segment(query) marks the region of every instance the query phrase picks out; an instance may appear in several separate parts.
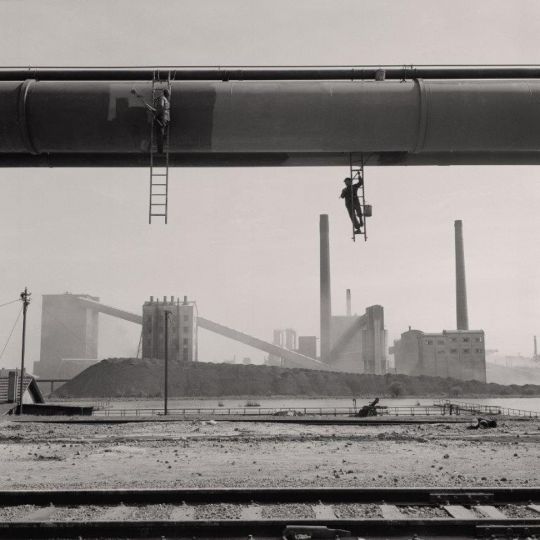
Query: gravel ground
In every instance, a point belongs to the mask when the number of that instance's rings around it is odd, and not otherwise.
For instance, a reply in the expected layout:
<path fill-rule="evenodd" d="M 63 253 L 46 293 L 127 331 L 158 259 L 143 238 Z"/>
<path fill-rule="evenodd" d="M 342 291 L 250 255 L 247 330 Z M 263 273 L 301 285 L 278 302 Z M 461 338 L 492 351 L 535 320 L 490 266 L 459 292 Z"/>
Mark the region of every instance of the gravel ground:
<path fill-rule="evenodd" d="M 137 520 L 168 520 L 179 506 L 171 504 L 156 504 L 152 505 L 125 506 L 121 505 L 115 517 L 109 517 L 112 521 L 120 516 L 124 519 Z M 260 516 L 265 519 L 315 519 L 316 515 L 312 505 L 304 504 L 264 504 L 254 506 Z M 112 507 L 91 505 L 76 507 L 56 507 L 49 516 L 41 518 L 45 521 L 78 521 L 102 519 L 108 520 L 107 513 Z M 244 505 L 224 504 L 193 505 L 192 519 L 203 520 L 216 520 L 241 519 L 248 507 Z M 372 504 L 350 504 L 336 504 L 332 506 L 336 519 L 383 519 L 379 506 Z M 414 518 L 421 519 L 440 518 L 453 519 L 444 509 L 436 506 L 398 506 L 403 518 Z M 29 505 L 8 507 L 0 507 L 0 521 L 7 522 L 25 519 L 28 515 L 41 507 Z M 537 518 L 539 514 L 523 505 L 505 505 L 497 508 L 509 518 Z M 470 509 L 477 518 L 486 518 L 484 514 L 470 506 Z"/>
<path fill-rule="evenodd" d="M 209 504 L 207 505 L 197 505 L 195 508 L 195 519 L 202 520 L 211 520 L 240 519 L 242 512 L 242 505 L 224 504 Z"/>
<path fill-rule="evenodd" d="M 382 513 L 378 505 L 371 504 L 336 504 L 332 507 L 337 518 L 346 519 L 383 518 Z"/>
<path fill-rule="evenodd" d="M 303 504 L 282 504 L 280 505 L 261 505 L 261 516 L 265 519 L 285 519 L 289 518 L 300 519 L 315 519 L 315 513 L 311 505 Z"/>
<path fill-rule="evenodd" d="M 525 505 L 506 505 L 504 506 L 499 506 L 498 508 L 502 513 L 511 518 L 540 518 L 540 514 L 529 508 Z"/>
<path fill-rule="evenodd" d="M 133 518 L 135 520 L 165 520 L 169 519 L 172 512 L 177 506 L 170 504 L 156 504 L 149 506 L 138 506 L 134 507 Z"/>
<path fill-rule="evenodd" d="M 97 519 L 104 511 L 104 507 L 92 505 L 87 506 L 67 507 L 58 507 L 48 520 L 52 521 L 81 521 Z"/>
<path fill-rule="evenodd" d="M 477 431 L 467 430 L 465 425 L 339 426 L 315 426 L 288 424 L 218 422 L 214 425 L 198 422 L 179 422 L 132 424 L 46 424 L 34 422 L 19 423 L 14 420 L 1 418 L 0 426 L 0 489 L 20 489 L 190 487 L 306 487 L 313 486 L 344 487 L 433 486 L 440 487 L 495 486 L 540 486 L 540 421 L 501 421 L 497 429 Z"/>
<path fill-rule="evenodd" d="M 442 508 L 434 506 L 399 506 L 399 510 L 405 517 L 412 518 L 427 518 L 450 518 L 448 512 Z"/>
<path fill-rule="evenodd" d="M 31 513 L 38 509 L 39 507 L 32 505 L 21 505 L 15 506 L 0 507 L 0 521 L 11 521 L 18 520 Z"/>

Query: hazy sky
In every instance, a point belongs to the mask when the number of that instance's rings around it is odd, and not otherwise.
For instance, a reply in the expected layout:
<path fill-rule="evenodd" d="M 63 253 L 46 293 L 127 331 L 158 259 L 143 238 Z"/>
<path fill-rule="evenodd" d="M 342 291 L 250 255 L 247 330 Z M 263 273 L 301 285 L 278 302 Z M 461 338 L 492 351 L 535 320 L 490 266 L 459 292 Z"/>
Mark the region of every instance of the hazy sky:
<path fill-rule="evenodd" d="M 295 327 L 300 334 L 319 334 L 318 275 L 318 215 L 326 212 L 330 215 L 333 309 L 337 315 L 345 311 L 345 288 L 352 288 L 354 310 L 361 313 L 368 304 L 383 304 L 390 338 L 396 337 L 410 325 L 429 332 L 455 328 L 453 220 L 463 219 L 470 326 L 486 330 L 487 347 L 509 354 L 532 352 L 532 334 L 540 334 L 540 167 L 444 167 L 370 168 L 367 172 L 367 195 L 374 208 L 367 244 L 350 241 L 350 224 L 339 195 L 346 168 L 173 169 L 171 176 L 169 225 L 147 225 L 147 169 L 0 169 L 0 304 L 15 298 L 26 284 L 34 294 L 29 314 L 29 363 L 38 359 L 41 295 L 69 291 L 100 296 L 105 303 L 138 312 L 148 296 L 186 295 L 197 301 L 201 315 L 269 340 L 275 327 Z M 206 65 L 539 63 L 540 3 L 536 1 L 408 1 L 402 0 L 208 1 L 50 1 L 0 0 L 0 44 L 4 66 Z M 100 356 L 135 354 L 140 329 L 102 315 Z M 262 359 L 262 354 L 200 331 L 201 360 L 218 360 L 235 355 Z M 0 307 L 0 352 L 20 306 Z M 0 362 L 0 366 L 14 366 L 19 362 L 20 326 Z"/>

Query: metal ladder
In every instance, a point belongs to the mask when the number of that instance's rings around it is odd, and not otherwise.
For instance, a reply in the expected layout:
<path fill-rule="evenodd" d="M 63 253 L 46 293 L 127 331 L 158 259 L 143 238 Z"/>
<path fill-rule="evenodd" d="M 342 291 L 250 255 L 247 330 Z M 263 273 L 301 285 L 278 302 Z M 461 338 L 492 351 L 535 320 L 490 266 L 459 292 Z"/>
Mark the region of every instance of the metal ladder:
<path fill-rule="evenodd" d="M 149 201 L 149 224 L 152 224 L 152 218 L 164 218 L 164 223 L 167 224 L 168 218 L 169 172 L 169 123 L 166 128 L 163 143 L 163 154 L 157 153 L 156 142 L 156 130 L 159 126 L 154 114 L 152 118 L 150 140 L 150 178 Z M 169 93 L 169 103 L 171 103 L 172 97 L 171 72 L 166 72 L 166 78 L 163 79 L 158 69 L 153 72 L 152 85 L 152 106 L 155 107 L 158 98 L 163 90 L 168 89 Z"/>
<path fill-rule="evenodd" d="M 371 206 L 366 205 L 365 192 L 364 161 L 364 157 L 362 153 L 356 160 L 351 152 L 349 155 L 350 177 L 353 184 L 361 179 L 362 179 L 362 184 L 358 191 L 358 196 L 362 210 L 363 229 L 363 233 L 357 233 L 353 224 L 352 231 L 353 231 L 352 240 L 356 242 L 356 235 L 360 234 L 364 237 L 364 241 L 367 241 L 367 220 L 366 218 L 371 216 Z"/>

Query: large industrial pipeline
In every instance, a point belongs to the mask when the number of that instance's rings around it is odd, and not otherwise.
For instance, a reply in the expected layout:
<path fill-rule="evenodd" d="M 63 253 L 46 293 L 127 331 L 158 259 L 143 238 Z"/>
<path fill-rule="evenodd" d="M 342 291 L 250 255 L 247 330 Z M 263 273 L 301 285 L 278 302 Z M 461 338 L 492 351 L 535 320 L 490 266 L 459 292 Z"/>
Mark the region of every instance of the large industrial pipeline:
<path fill-rule="evenodd" d="M 170 138 L 170 162 L 171 166 L 348 165 L 350 154 L 364 157 L 367 165 L 540 164 L 540 69 L 536 67 L 480 68 L 410 68 L 387 68 L 385 81 L 369 80 L 373 69 L 345 68 L 250 70 L 235 69 L 175 70 L 172 85 Z M 153 70 L 0 69 L 0 166 L 148 166 L 151 115 L 131 92 L 132 88 L 150 100 Z"/>

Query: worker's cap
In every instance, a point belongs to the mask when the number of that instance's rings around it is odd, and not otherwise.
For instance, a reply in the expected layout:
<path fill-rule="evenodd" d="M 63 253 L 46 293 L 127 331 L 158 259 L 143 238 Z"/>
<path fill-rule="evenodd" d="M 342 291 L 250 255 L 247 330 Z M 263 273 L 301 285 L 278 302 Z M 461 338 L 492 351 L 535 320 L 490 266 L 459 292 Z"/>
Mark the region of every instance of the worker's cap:
<path fill-rule="evenodd" d="M 166 89 L 163 91 L 163 95 L 167 97 L 169 97 L 169 91 L 170 90 Z"/>
<path fill-rule="evenodd" d="M 348 177 L 344 179 L 344 181 L 345 183 L 352 182 L 352 181 L 350 177 Z"/>

